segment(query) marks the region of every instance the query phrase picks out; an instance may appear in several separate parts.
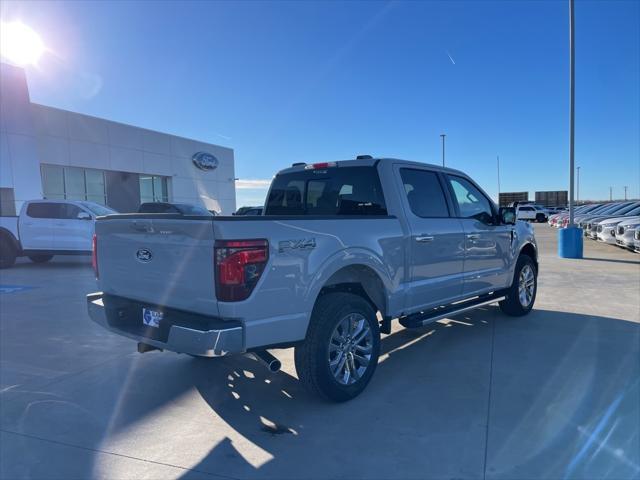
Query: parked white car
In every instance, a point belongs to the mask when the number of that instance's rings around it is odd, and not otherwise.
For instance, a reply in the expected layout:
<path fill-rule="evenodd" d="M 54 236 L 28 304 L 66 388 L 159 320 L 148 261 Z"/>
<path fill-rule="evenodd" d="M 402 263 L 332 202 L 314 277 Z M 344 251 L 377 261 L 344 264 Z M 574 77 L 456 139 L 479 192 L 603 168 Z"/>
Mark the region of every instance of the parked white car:
<path fill-rule="evenodd" d="M 12 216 L 0 217 L 0 268 L 12 267 L 17 257 L 26 256 L 36 263 L 48 262 L 55 255 L 90 255 L 92 250 L 92 241 L 96 217 L 117 213 L 112 209 L 93 202 L 85 201 L 55 200 L 34 200 L 24 202 L 18 217 Z"/>
<path fill-rule="evenodd" d="M 545 222 L 548 216 L 548 212 L 544 209 L 536 205 L 519 205 L 516 209 L 517 219 L 520 220 L 531 221 L 535 221 L 539 223 Z"/>
<path fill-rule="evenodd" d="M 638 222 L 640 217 L 634 216 L 632 217 L 616 217 L 604 219 L 596 223 L 596 232 L 595 239 L 598 241 L 615 245 L 616 243 L 617 228 L 620 223 L 629 220 L 636 222 Z"/>
<path fill-rule="evenodd" d="M 617 245 L 621 247 L 629 249 L 633 251 L 634 249 L 634 235 L 637 228 L 640 227 L 640 216 L 635 216 L 621 222 L 617 225 L 616 230 L 615 240 Z"/>

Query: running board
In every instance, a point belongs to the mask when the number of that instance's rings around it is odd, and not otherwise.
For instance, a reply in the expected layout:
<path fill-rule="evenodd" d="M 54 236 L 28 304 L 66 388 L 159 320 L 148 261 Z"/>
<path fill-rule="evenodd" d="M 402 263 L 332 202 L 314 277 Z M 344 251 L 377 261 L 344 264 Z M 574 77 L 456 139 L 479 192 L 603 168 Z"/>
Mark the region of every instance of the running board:
<path fill-rule="evenodd" d="M 440 307 L 424 312 L 415 313 L 402 318 L 398 321 L 406 328 L 418 328 L 441 319 L 442 319 L 501 301 L 507 298 L 503 295 L 497 295 L 486 295 L 470 300 L 444 307 Z"/>

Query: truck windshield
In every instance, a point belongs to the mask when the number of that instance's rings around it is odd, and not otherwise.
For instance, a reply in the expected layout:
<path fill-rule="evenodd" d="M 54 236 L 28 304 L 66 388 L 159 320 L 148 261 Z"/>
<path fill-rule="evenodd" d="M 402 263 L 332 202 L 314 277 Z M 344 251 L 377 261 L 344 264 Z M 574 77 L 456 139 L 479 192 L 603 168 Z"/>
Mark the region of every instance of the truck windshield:
<path fill-rule="evenodd" d="M 387 212 L 377 171 L 374 167 L 331 167 L 324 169 L 314 169 L 278 175 L 274 178 L 267 201 L 265 215 L 386 215 Z"/>

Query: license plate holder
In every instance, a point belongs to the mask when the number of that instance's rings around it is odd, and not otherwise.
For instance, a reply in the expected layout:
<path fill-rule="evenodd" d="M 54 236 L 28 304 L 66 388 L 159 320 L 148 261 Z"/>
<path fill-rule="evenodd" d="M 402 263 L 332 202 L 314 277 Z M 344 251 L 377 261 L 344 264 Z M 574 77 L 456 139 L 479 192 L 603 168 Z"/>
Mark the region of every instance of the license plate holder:
<path fill-rule="evenodd" d="M 142 320 L 144 325 L 155 328 L 160 328 L 160 322 L 163 320 L 164 314 L 162 311 L 154 310 L 149 308 L 143 307 L 142 310 Z"/>

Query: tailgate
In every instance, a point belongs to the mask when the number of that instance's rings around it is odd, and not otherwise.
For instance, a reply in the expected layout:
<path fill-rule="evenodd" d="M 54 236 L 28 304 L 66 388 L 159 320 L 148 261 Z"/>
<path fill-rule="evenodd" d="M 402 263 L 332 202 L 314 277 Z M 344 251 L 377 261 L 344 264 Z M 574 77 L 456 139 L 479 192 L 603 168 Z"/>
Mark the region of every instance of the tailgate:
<path fill-rule="evenodd" d="M 144 218 L 130 218 L 102 219 L 96 222 L 99 280 L 99 286 L 103 292 L 139 301 L 151 305 L 168 307 L 213 316 L 218 315 L 214 278 L 214 240 L 212 220 L 167 218 L 162 215 L 149 215 Z"/>

